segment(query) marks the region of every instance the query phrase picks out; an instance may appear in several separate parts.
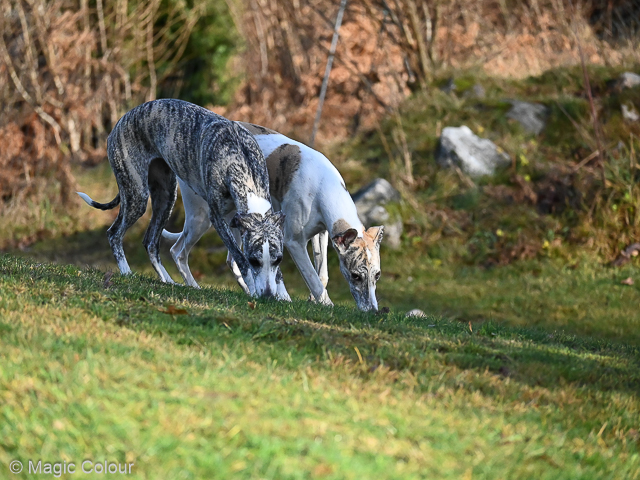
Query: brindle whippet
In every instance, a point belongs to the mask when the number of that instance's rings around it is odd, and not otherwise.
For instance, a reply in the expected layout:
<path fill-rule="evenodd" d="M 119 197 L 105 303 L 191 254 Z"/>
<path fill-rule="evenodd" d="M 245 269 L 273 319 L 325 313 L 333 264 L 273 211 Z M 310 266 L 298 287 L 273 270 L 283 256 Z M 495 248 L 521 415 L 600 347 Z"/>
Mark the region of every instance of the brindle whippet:
<path fill-rule="evenodd" d="M 269 179 L 265 159 L 255 139 L 245 128 L 201 107 L 176 99 L 164 99 L 146 103 L 131 110 L 120 119 L 108 137 L 107 154 L 120 191 L 114 200 L 106 204 L 97 203 L 84 193 L 78 193 L 90 206 L 105 210 L 120 205 L 119 214 L 108 232 L 108 239 L 122 275 L 131 272 L 122 246 L 124 233 L 145 213 L 150 195 L 153 214 L 143 242 L 155 270 L 164 282 L 173 282 L 160 260 L 159 243 L 162 231 L 169 217 L 177 196 L 177 178 L 181 185 L 183 194 L 205 204 L 207 211 L 207 225 L 213 224 L 233 259 L 239 282 L 248 295 L 273 296 L 289 300 L 278 266 L 282 259 L 284 214 L 273 211 L 269 189 Z M 238 245 L 241 235 L 244 252 Z"/>

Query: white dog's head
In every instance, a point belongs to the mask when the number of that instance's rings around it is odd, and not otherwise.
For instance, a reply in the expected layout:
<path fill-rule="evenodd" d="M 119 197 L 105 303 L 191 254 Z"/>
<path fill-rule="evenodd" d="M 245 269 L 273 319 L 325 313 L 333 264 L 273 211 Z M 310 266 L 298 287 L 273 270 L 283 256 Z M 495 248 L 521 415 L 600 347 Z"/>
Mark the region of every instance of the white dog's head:
<path fill-rule="evenodd" d="M 277 293 L 277 277 L 278 269 L 283 257 L 283 233 L 282 229 L 285 217 L 282 212 L 268 212 L 263 215 L 256 213 L 236 214 L 232 220 L 230 226 L 239 229 L 241 233 L 244 252 L 250 266 L 250 272 L 253 276 L 257 297 L 274 297 Z"/>
<path fill-rule="evenodd" d="M 341 231 L 340 225 L 334 225 L 333 231 L 340 231 L 332 235 L 332 242 L 339 256 L 341 272 L 349 284 L 351 292 L 359 309 L 363 311 L 378 311 L 378 306 L 375 292 L 377 282 L 381 275 L 379 250 L 383 235 L 384 226 L 369 227 L 360 238 L 358 232 L 354 227 Z"/>

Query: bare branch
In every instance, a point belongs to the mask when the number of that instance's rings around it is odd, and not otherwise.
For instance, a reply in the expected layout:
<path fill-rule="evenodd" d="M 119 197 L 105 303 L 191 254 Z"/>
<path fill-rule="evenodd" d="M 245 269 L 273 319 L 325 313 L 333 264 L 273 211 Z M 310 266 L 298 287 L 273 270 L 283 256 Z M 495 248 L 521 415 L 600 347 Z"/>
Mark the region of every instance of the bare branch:
<path fill-rule="evenodd" d="M 17 0 L 16 3 L 16 7 L 22 28 L 22 33 L 26 48 L 26 53 L 29 73 L 32 85 L 35 90 L 36 102 L 42 104 L 42 91 L 38 79 L 38 73 L 37 71 L 38 67 L 31 39 L 30 30 L 22 4 L 21 0 Z"/>
<path fill-rule="evenodd" d="M 100 36 L 101 46 L 101 51 L 103 56 L 106 56 L 108 47 L 107 42 L 106 30 L 104 17 L 103 0 L 97 0 L 97 11 L 98 15 Z"/>
<path fill-rule="evenodd" d="M 22 84 L 17 74 L 8 52 L 6 46 L 3 36 L 0 34 L 0 53 L 9 71 L 10 76 L 16 88 L 23 98 L 46 123 L 50 125 L 53 130 L 55 139 L 57 144 L 61 146 L 60 126 L 56 120 L 43 110 L 41 106 L 35 103 L 32 98 Z M 0 27 L 4 26 L 2 21 L 0 21 Z"/>

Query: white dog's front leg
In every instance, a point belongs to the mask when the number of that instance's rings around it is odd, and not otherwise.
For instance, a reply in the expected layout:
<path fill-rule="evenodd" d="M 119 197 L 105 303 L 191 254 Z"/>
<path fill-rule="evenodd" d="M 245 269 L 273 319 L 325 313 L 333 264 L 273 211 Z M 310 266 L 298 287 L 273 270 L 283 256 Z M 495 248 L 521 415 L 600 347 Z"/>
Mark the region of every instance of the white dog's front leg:
<path fill-rule="evenodd" d="M 301 245 L 294 240 L 287 240 L 285 243 L 287 248 L 304 279 L 314 298 L 318 299 L 319 303 L 329 306 L 334 306 L 329 297 L 317 273 L 312 264 L 307 252 L 305 245 Z"/>
<path fill-rule="evenodd" d="M 333 304 L 329 298 L 328 293 L 326 289 L 328 282 L 327 254 L 328 236 L 328 231 L 325 231 L 315 235 L 312 239 L 312 245 L 313 257 L 316 271 L 325 289 L 324 296 L 319 302 L 323 304 Z M 310 292 L 309 301 L 315 301 L 315 297 Z"/>
<path fill-rule="evenodd" d="M 326 230 L 312 237 L 312 246 L 315 268 L 324 287 L 326 288 L 328 283 L 327 253 L 328 239 L 329 237 L 328 232 Z"/>

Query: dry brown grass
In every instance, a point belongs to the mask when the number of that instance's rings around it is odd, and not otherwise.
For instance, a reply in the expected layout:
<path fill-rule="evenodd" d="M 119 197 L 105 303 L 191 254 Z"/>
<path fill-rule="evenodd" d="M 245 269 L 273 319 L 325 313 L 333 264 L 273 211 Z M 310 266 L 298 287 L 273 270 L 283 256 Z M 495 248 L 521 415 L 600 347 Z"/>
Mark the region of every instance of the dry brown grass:
<path fill-rule="evenodd" d="M 349 3 L 345 15 L 322 118 L 332 118 L 321 124 L 319 140 L 326 142 L 346 137 L 359 127 L 372 128 L 382 112 L 391 111 L 413 90 L 433 88 L 430 83 L 435 75 L 459 69 L 482 69 L 486 75 L 516 78 L 538 75 L 549 69 L 580 64 L 579 44 L 588 63 L 615 66 L 640 62 L 634 25 L 624 30 L 624 17 L 618 18 L 627 6 L 622 2 L 606 2 L 603 8 L 598 0 L 576 3 L 559 0 L 537 0 L 533 2 L 409 0 L 365 0 Z M 242 18 L 242 30 L 248 45 L 244 56 L 247 78 L 232 107 L 216 109 L 230 116 L 268 125 L 307 140 L 310 132 L 329 47 L 337 3 L 324 0 L 251 0 L 238 18 Z"/>

